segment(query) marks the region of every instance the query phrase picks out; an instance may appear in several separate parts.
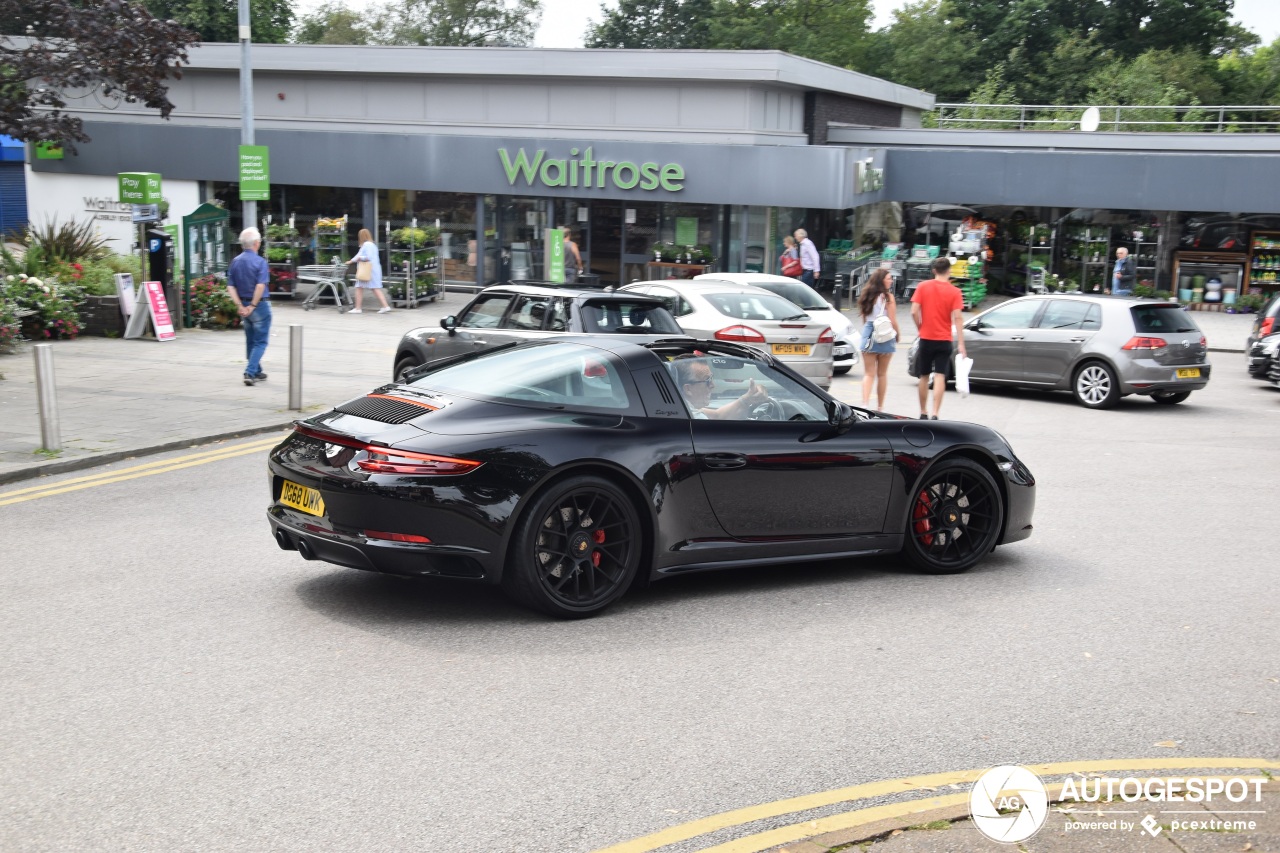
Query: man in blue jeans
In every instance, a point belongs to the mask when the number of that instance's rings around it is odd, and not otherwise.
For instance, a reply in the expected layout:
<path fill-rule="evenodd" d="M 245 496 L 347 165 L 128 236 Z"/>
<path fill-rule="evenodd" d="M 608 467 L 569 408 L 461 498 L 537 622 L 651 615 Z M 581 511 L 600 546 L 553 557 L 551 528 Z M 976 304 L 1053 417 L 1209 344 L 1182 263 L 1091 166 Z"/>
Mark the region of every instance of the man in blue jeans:
<path fill-rule="evenodd" d="M 239 241 L 243 250 L 231 263 L 228 269 L 228 293 L 237 306 L 246 337 L 247 365 L 243 377 L 244 385 L 252 386 L 268 377 L 261 369 L 261 359 L 267 347 L 272 317 L 268 291 L 269 269 L 268 263 L 258 253 L 261 242 L 261 233 L 251 226 L 240 233 Z"/>

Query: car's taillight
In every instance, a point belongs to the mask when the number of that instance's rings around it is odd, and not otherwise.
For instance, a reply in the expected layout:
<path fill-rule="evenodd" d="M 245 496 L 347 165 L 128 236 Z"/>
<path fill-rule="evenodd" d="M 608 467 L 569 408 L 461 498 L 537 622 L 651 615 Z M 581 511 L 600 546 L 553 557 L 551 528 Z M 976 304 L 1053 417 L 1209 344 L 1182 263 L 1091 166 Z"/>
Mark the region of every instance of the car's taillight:
<path fill-rule="evenodd" d="M 467 473 L 478 467 L 483 463 L 471 460 L 398 450 L 374 445 L 365 445 L 363 449 L 368 453 L 368 458 L 356 462 L 357 466 L 363 470 L 375 473 L 418 475 L 458 475 Z"/>
<path fill-rule="evenodd" d="M 1207 339 L 1203 334 L 1199 341 L 1199 345 L 1207 348 Z"/>
<path fill-rule="evenodd" d="M 1267 317 L 1262 320 L 1260 331 L 1260 335 L 1267 335 L 1271 333 L 1274 325 L 1275 317 Z"/>
<path fill-rule="evenodd" d="M 378 531 L 365 529 L 363 533 L 367 538 L 378 539 L 395 542 L 399 542 L 419 544 L 430 544 L 431 540 L 428 537 L 420 535 Z"/>
<path fill-rule="evenodd" d="M 1154 350 L 1167 347 L 1167 342 L 1165 339 L 1156 337 L 1134 336 L 1120 348 L 1124 350 Z"/>
<path fill-rule="evenodd" d="M 835 337 L 832 329 L 829 327 L 822 332 L 818 338 L 818 344 L 830 343 L 834 343 Z"/>
<path fill-rule="evenodd" d="M 718 331 L 714 335 L 715 339 L 724 341 L 753 342 L 763 343 L 766 339 L 759 331 L 744 325 L 734 325 Z"/>
<path fill-rule="evenodd" d="M 355 463 L 362 470 L 374 473 L 383 473 L 417 475 L 456 475 L 465 474 L 479 467 L 482 463 L 477 461 L 395 449 L 363 442 L 353 438 L 302 424 L 294 424 L 296 433 L 327 443 L 364 451 L 368 457 Z"/>

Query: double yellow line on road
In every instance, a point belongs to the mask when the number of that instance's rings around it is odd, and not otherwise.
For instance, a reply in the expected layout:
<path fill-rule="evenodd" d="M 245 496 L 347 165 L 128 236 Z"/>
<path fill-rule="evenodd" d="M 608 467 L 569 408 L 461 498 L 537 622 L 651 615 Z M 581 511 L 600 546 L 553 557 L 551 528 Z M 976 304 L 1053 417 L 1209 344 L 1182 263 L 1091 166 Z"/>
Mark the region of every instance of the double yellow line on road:
<path fill-rule="evenodd" d="M 982 768 L 879 781 L 742 808 L 671 827 L 646 836 L 600 849 L 595 853 L 651 853 L 663 847 L 754 822 L 838 804 L 915 791 L 935 791 L 942 786 L 971 785 L 988 768 Z M 969 797 L 965 792 L 865 808 L 768 830 L 700 849 L 705 853 L 760 853 L 783 844 L 822 834 L 963 803 Z M 1122 771 L 1204 769 L 1280 769 L 1280 762 L 1257 758 L 1184 757 L 1180 758 L 1094 760 L 1027 765 L 1027 769 L 1041 776 Z"/>
<path fill-rule="evenodd" d="M 281 441 L 285 434 L 279 434 L 267 439 L 259 439 L 245 443 L 220 447 L 188 455 L 56 482 L 0 493 L 0 507 L 95 487 L 179 470 L 231 458 L 263 452 Z"/>

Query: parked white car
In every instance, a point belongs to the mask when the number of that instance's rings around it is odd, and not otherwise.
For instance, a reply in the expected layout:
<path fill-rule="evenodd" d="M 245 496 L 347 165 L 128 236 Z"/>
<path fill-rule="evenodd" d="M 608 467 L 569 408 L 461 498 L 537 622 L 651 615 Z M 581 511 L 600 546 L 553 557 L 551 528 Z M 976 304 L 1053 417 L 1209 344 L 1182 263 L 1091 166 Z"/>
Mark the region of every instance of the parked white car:
<path fill-rule="evenodd" d="M 664 302 L 686 334 L 701 339 L 730 341 L 747 345 L 772 355 L 823 389 L 830 388 L 833 375 L 832 348 L 835 338 L 831 324 L 817 320 L 791 302 L 764 289 L 722 280 L 662 280 L 628 284 L 620 290 L 656 296 Z"/>
<path fill-rule="evenodd" d="M 812 287 L 795 278 L 762 273 L 711 273 L 695 276 L 693 280 L 718 280 L 763 288 L 796 304 L 817 321 L 829 323 L 835 336 L 833 347 L 833 371 L 836 376 L 846 374 L 860 361 L 861 335 L 853 317 L 837 309 Z"/>

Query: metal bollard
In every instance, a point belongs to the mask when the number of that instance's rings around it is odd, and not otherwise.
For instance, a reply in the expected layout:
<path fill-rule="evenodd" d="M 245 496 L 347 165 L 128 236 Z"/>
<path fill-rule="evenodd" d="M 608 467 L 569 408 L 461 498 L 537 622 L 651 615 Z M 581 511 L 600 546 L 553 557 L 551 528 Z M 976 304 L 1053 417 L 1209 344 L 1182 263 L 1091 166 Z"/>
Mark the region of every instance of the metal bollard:
<path fill-rule="evenodd" d="M 302 411 L 302 358 L 303 326 L 299 324 L 289 324 L 290 336 L 289 344 L 290 348 L 288 405 L 291 410 Z"/>
<path fill-rule="evenodd" d="M 36 344 L 33 348 L 34 354 L 39 416 L 40 420 L 42 448 L 51 451 L 61 450 L 60 427 L 56 398 L 53 353 L 51 344 Z"/>
<path fill-rule="evenodd" d="M 845 276 L 843 274 L 837 273 L 834 280 L 835 284 L 834 295 L 834 307 L 837 311 L 841 310 Z"/>

